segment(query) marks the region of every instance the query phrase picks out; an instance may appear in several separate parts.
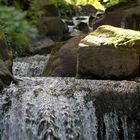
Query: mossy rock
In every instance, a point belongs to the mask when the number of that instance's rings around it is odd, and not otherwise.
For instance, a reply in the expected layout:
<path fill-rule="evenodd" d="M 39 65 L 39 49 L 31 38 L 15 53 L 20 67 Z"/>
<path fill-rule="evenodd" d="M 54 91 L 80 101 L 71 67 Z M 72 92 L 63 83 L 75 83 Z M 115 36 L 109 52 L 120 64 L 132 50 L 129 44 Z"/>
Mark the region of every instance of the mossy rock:
<path fill-rule="evenodd" d="M 6 54 L 5 53 L 7 53 L 8 47 L 7 49 L 6 38 L 5 33 L 3 31 L 2 32 L 0 28 L 0 59 L 6 59 L 5 56 Z M 6 51 L 7 52 L 5 52 L 5 51 Z"/>
<path fill-rule="evenodd" d="M 0 41 L 1 42 L 3 42 L 4 42 L 5 38 L 5 36 L 4 31 L 3 33 L 0 29 Z M 2 53 L 3 45 L 1 45 L 1 43 L 0 44 L 0 59 L 2 59 Z"/>
<path fill-rule="evenodd" d="M 104 25 L 102 26 L 101 26 L 93 32 L 91 33 L 82 40 L 81 40 L 79 44 L 78 59 L 78 71 L 77 75 L 81 77 L 99 78 L 104 79 L 126 79 L 140 75 L 139 74 L 139 68 L 140 56 L 139 58 L 140 52 L 140 32 L 138 31 L 131 30 L 119 28 L 108 25 Z"/>
<path fill-rule="evenodd" d="M 95 30 L 96 31 L 90 33 L 90 35 L 98 37 L 99 39 L 102 38 L 100 41 L 100 44 L 106 45 L 110 45 L 116 47 L 122 46 L 125 47 L 133 47 L 139 45 L 140 45 L 140 32 L 138 31 L 137 31 L 126 29 L 119 28 L 108 25 L 104 25 L 102 26 L 101 26 Z"/>
<path fill-rule="evenodd" d="M 0 40 L 5 40 L 5 33 L 4 32 L 0 30 Z"/>

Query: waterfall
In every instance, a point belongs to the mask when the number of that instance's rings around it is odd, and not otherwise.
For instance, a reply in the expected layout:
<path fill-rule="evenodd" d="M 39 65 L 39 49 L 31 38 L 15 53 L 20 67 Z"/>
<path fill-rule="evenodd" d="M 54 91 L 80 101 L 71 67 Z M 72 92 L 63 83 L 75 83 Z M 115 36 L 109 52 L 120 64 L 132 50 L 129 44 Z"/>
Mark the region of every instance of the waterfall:
<path fill-rule="evenodd" d="M 110 111 L 109 111 L 104 104 L 101 108 L 99 107 L 107 101 L 103 100 L 102 104 L 98 104 L 98 97 L 104 98 L 103 93 L 104 95 L 106 90 L 109 95 L 112 90 L 112 94 L 116 93 L 121 95 L 127 93 L 130 95 L 137 91 L 137 85 L 135 82 L 117 81 L 89 80 L 78 80 L 74 78 L 56 78 L 50 77 L 46 78 L 42 77 L 36 77 L 32 78 L 26 77 L 18 77 L 21 79 L 18 85 L 11 84 L 9 87 L 4 89 L 2 94 L 0 94 L 0 140 L 136 140 L 135 133 L 136 132 L 131 130 L 134 129 L 135 122 L 130 123 L 130 120 L 129 122 L 126 114 L 119 116 L 117 111 L 114 107 L 113 103 L 116 100 L 109 101 L 112 107 Z M 104 113 L 100 111 L 103 109 Z"/>
<path fill-rule="evenodd" d="M 13 66 L 13 75 L 17 76 L 30 77 L 41 76 L 42 73 L 45 67 L 45 63 L 46 65 L 49 57 L 49 55 L 46 56 L 42 55 L 36 55 L 34 56 L 28 57 L 18 58 L 14 59 Z"/>

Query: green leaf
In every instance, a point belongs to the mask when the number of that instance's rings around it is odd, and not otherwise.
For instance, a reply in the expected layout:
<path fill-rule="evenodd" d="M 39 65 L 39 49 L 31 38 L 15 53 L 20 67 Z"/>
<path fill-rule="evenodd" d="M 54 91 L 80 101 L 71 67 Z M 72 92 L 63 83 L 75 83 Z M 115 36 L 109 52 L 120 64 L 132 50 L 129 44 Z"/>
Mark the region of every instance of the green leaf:
<path fill-rule="evenodd" d="M 3 28 L 1 28 L 4 33 L 6 33 L 7 37 L 11 39 L 9 40 L 12 40 L 13 45 L 18 46 L 20 46 L 24 44 L 24 45 L 29 43 L 31 40 L 31 39 L 36 37 L 38 33 L 37 30 L 37 28 L 29 24 L 29 23 L 25 18 L 26 14 L 27 14 L 26 12 L 22 12 L 18 10 L 14 7 L 12 7 L 4 6 L 0 5 L 0 26 Z"/>

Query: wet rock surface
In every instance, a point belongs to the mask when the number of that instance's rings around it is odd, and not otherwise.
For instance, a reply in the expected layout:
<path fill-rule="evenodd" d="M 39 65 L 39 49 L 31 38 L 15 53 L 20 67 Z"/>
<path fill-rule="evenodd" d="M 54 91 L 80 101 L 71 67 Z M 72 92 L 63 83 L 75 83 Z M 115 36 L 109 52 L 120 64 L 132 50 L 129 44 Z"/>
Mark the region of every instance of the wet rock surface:
<path fill-rule="evenodd" d="M 7 42 L 4 38 L 3 40 L 0 36 L 0 91 L 5 87 L 9 85 L 12 81 L 16 81 L 15 80 L 12 74 L 12 66 L 13 62 L 12 64 L 13 55 L 11 51 L 9 50 Z"/>
<path fill-rule="evenodd" d="M 7 65 L 8 71 L 9 69 L 11 73 L 12 71 L 12 65 L 13 59 L 13 55 L 12 51 L 8 48 L 8 45 L 6 40 L 0 40 L 0 59 L 2 59 L 5 63 L 6 67 Z"/>
<path fill-rule="evenodd" d="M 3 60 L 0 59 L 0 91 L 6 86 L 8 86 L 12 81 L 16 81 L 15 80 L 13 76 L 11 73 L 8 69 Z"/>
<path fill-rule="evenodd" d="M 0 58 L 5 61 L 11 59 L 12 59 L 13 55 L 12 57 L 11 51 L 9 51 L 8 46 L 6 40 L 0 40 Z"/>
<path fill-rule="evenodd" d="M 12 85 L 8 88 L 3 91 L 3 95 L 0 95 L 0 138 L 6 140 L 6 139 L 15 140 L 40 140 L 44 139 L 61 140 L 65 140 L 69 139 L 76 140 L 119 140 L 140 140 L 139 133 L 140 133 L 139 120 L 140 105 L 139 101 L 140 97 L 139 88 L 139 83 L 131 81 L 120 81 L 98 80 L 79 80 L 72 78 L 21 78 L 22 81 L 20 81 L 18 86 Z"/>
<path fill-rule="evenodd" d="M 46 37 L 39 39 L 33 42 L 32 46 L 29 48 L 29 52 L 27 52 L 31 55 L 40 54 L 44 54 L 45 55 L 49 53 L 51 53 L 52 49 L 54 48 L 56 43 L 54 41 L 47 37 Z"/>

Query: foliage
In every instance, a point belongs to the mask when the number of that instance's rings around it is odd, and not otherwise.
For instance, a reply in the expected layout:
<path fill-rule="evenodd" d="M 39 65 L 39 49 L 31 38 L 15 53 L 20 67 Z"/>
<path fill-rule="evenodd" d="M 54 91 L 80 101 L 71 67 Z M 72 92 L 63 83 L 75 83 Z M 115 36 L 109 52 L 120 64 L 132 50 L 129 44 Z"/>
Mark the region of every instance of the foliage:
<path fill-rule="evenodd" d="M 40 16 L 42 15 L 43 11 L 43 7 L 49 4 L 53 4 L 57 6 L 62 14 L 62 15 L 66 17 L 68 15 L 73 15 L 73 11 L 76 9 L 74 8 L 80 6 L 78 5 L 83 5 L 90 4 L 94 6 L 95 6 L 96 9 L 100 9 L 104 11 L 105 7 L 110 7 L 121 2 L 125 2 L 134 1 L 132 0 L 0 0 L 0 24 L 2 31 L 6 34 L 8 38 L 14 46 L 24 46 L 28 44 L 32 38 L 35 38 L 37 34 L 37 29 L 30 24 L 36 24 Z M 26 10 L 26 5 L 28 5 L 28 7 Z M 25 10 L 24 12 L 21 10 Z M 28 22 L 27 20 L 26 18 L 28 18 Z M 15 9 L 18 8 L 19 10 Z"/>
<path fill-rule="evenodd" d="M 57 6 L 60 5 L 58 6 L 63 7 L 64 4 L 65 6 L 65 4 L 64 0 L 38 0 L 40 1 L 36 0 L 32 0 L 30 4 L 30 8 L 27 14 L 30 19 L 32 24 L 36 24 L 37 22 L 37 21 L 42 14 L 43 12 L 43 7 L 49 4 L 53 4 Z M 63 12 L 63 8 L 62 9 Z M 60 9 L 61 11 L 61 8 Z"/>
<path fill-rule="evenodd" d="M 78 6 L 79 5 L 84 5 L 89 4 L 95 6 L 96 9 L 104 10 L 104 6 L 100 4 L 102 3 L 99 2 L 99 0 L 65 0 L 67 3 Z"/>
<path fill-rule="evenodd" d="M 99 0 L 100 3 L 103 4 L 106 8 L 109 7 L 113 6 L 120 3 L 126 3 L 131 2 L 136 0 Z"/>
<path fill-rule="evenodd" d="M 26 19 L 25 21 L 26 12 L 22 12 L 13 7 L 4 6 L 0 6 L 0 26 L 2 27 L 2 31 L 6 34 L 8 39 L 10 40 L 13 45 L 18 46 L 27 45 L 30 41 L 31 39 L 36 37 L 37 33 L 37 29 L 29 24 L 27 21 Z"/>
<path fill-rule="evenodd" d="M 117 4 L 121 2 L 126 2 L 131 1 L 133 0 L 21 0 L 0 0 L 0 4 L 1 3 L 8 5 L 12 5 L 15 6 L 19 8 L 19 5 L 21 9 L 25 9 L 22 7 L 25 7 L 27 3 L 29 7 L 28 6 L 27 16 L 29 17 L 30 21 L 32 24 L 36 24 L 37 22 L 37 21 L 42 14 L 43 12 L 42 7 L 49 4 L 53 4 L 57 6 L 62 14 L 63 16 L 67 17 L 68 10 L 70 14 L 72 11 L 76 9 L 77 6 L 82 5 L 90 4 L 94 6 L 96 9 L 105 10 L 105 7 L 110 7 Z"/>
<path fill-rule="evenodd" d="M 66 4 L 58 4 L 57 6 L 61 14 L 61 17 L 66 19 L 73 18 L 71 17 L 75 16 L 75 12 L 77 9 L 78 8 L 73 5 L 65 3 Z"/>
<path fill-rule="evenodd" d="M 66 4 L 64 0 L 38 0 L 40 1 L 36 0 L 32 0 L 30 6 L 29 12 L 28 13 L 29 17 L 32 17 L 33 22 L 37 22 L 35 21 L 39 18 L 37 17 L 40 17 L 43 12 L 42 9 L 43 7 L 50 4 L 54 4 L 54 5 L 62 7 Z"/>
<path fill-rule="evenodd" d="M 104 10 L 104 6 L 100 4 L 101 3 L 97 0 L 38 0 L 40 1 L 36 0 L 32 0 L 30 6 L 30 8 L 28 12 L 28 16 L 30 17 L 32 23 L 35 24 L 37 23 L 37 21 L 43 12 L 43 10 L 42 10 L 45 5 L 52 4 L 56 5 L 59 9 L 61 14 L 65 17 L 67 18 L 67 12 L 68 14 L 69 12 L 68 16 L 69 15 L 80 5 L 83 5 L 90 4 L 94 6 L 98 9 Z"/>
<path fill-rule="evenodd" d="M 37 3 L 37 5 L 52 4 L 58 5 L 63 4 L 61 5 L 66 4 L 68 4 L 76 6 L 80 5 L 84 5 L 89 4 L 93 5 L 98 9 L 104 9 L 104 7 L 100 4 L 99 0 L 39 0 L 41 1 L 36 0 L 32 0 L 32 3 Z"/>

